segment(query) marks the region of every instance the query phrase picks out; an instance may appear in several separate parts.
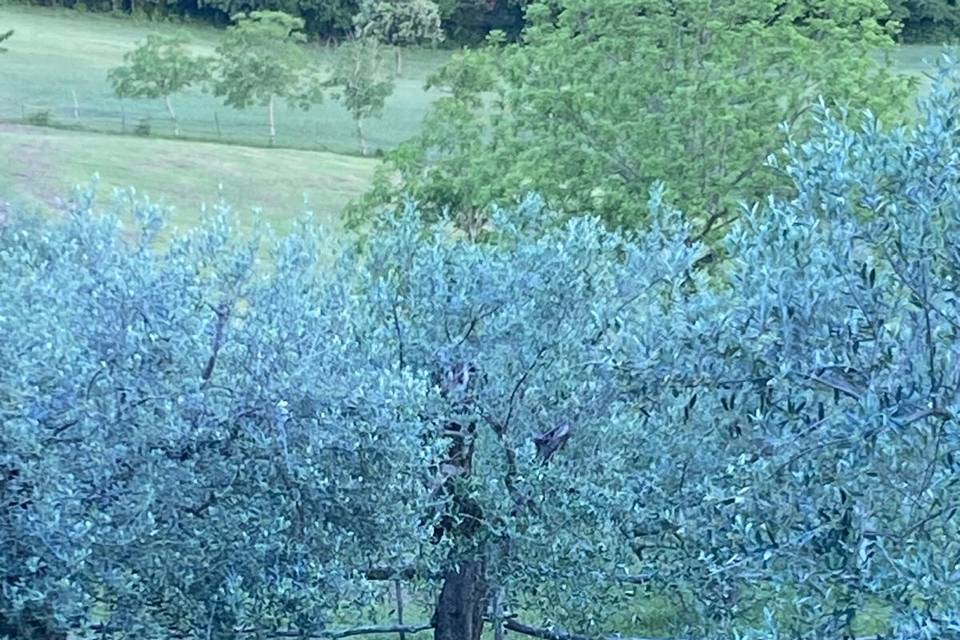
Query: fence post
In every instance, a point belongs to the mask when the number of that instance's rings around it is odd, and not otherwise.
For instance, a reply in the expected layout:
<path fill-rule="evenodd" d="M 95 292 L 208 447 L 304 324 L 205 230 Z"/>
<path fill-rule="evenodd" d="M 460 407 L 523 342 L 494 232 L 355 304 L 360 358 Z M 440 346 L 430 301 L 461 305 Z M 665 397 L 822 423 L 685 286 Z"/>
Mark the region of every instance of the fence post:
<path fill-rule="evenodd" d="M 123 102 L 121 99 L 120 103 L 121 113 L 121 131 L 124 135 L 126 132 L 126 120 L 125 107 Z"/>
<path fill-rule="evenodd" d="M 79 121 L 79 106 L 77 94 L 75 89 L 71 89 L 72 98 L 73 102 L 73 116 L 75 120 Z"/>
<path fill-rule="evenodd" d="M 398 625 L 402 626 L 404 624 L 403 617 L 403 593 L 401 580 L 397 579 L 394 582 L 394 586 L 396 602 L 397 619 Z M 400 631 L 399 636 L 400 640 L 406 640 L 406 634 L 402 631 Z"/>
<path fill-rule="evenodd" d="M 503 624 L 504 620 L 504 601 L 505 595 L 503 586 L 497 586 L 494 593 L 493 610 L 492 614 L 494 629 L 494 634 L 495 640 L 504 640 L 505 636 L 505 632 Z"/>
<path fill-rule="evenodd" d="M 26 121 L 26 113 L 25 106 L 23 102 L 20 103 L 21 111 L 21 120 Z"/>
<path fill-rule="evenodd" d="M 217 111 L 214 111 L 214 117 L 217 135 L 218 139 L 222 139 L 222 135 L 221 128 Z"/>

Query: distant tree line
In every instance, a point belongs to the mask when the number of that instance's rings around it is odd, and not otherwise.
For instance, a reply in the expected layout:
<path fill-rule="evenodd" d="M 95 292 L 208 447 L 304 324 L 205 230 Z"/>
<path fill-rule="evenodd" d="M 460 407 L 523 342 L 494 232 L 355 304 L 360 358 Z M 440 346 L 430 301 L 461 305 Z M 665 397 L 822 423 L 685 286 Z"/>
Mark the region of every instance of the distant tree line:
<path fill-rule="evenodd" d="M 205 21 L 220 26 L 230 25 L 232 16 L 238 13 L 262 10 L 283 12 L 303 19 L 306 26 L 306 33 L 315 38 L 341 38 L 353 34 L 356 18 L 362 11 L 361 0 L 31 0 L 27 4 L 73 8 L 84 10 L 146 16 L 157 19 L 187 18 Z M 523 27 L 523 8 L 526 0 L 441 0 L 437 3 L 447 36 L 458 42 L 477 41 L 495 28 L 510 34 L 518 34 Z M 415 0 L 410 0 L 410 4 L 416 4 Z"/>
<path fill-rule="evenodd" d="M 903 23 L 903 29 L 901 33 L 901 40 L 907 42 L 922 42 L 926 41 L 936 43 L 956 41 L 960 22 L 960 7 L 955 0 L 887 0 L 893 18 Z"/>
<path fill-rule="evenodd" d="M 137 14 L 159 19 L 179 17 L 196 19 L 223 26 L 227 26 L 235 13 L 263 10 L 280 11 L 304 19 L 308 36 L 323 38 L 338 38 L 351 34 L 357 17 L 363 11 L 360 0 L 29 0 L 29 4 L 75 8 L 92 11 Z M 438 4 L 444 29 L 449 39 L 458 42 L 477 41 L 493 30 L 502 30 L 510 36 L 518 35 L 525 25 L 524 14 L 528 0 L 439 0 Z M 938 43 L 953 40 L 960 24 L 960 8 L 955 0 L 885 0 L 890 12 L 888 19 L 902 23 L 901 39 L 908 42 L 929 41 Z M 816 13 L 819 9 L 812 5 L 809 12 Z"/>
<path fill-rule="evenodd" d="M 162 99 L 173 126 L 174 136 L 181 134 L 173 96 L 195 85 L 223 100 L 227 106 L 242 110 L 257 105 L 267 108 L 270 145 L 276 140 L 275 106 L 278 99 L 305 111 L 323 100 L 323 89 L 333 89 L 332 97 L 341 102 L 352 115 L 363 154 L 368 152 L 363 120 L 380 116 L 386 99 L 393 91 L 393 79 L 382 72 L 381 40 L 389 38 L 382 32 L 379 39 L 368 26 L 358 27 L 358 32 L 372 32 L 341 45 L 331 74 L 325 78 L 300 43 L 306 39 L 303 19 L 274 10 L 237 14 L 216 52 L 216 57 L 194 55 L 189 49 L 189 39 L 183 35 L 164 36 L 153 34 L 124 56 L 124 64 L 109 71 L 107 76 L 118 97 Z M 429 35 L 425 30 L 409 28 L 418 25 L 417 15 L 406 15 L 406 19 L 388 19 L 393 41 L 420 42 Z M 383 15 L 390 16 L 389 6 L 400 3 L 375 2 L 383 11 L 367 10 L 371 26 Z M 437 6 L 428 0 L 418 0 L 417 5 Z"/>

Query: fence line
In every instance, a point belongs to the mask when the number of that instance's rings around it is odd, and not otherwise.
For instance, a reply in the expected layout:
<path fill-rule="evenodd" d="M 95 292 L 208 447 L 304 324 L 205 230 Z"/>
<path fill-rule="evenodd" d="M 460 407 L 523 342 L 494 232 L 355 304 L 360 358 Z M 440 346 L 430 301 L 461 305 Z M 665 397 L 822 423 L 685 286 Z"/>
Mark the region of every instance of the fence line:
<path fill-rule="evenodd" d="M 269 125 L 265 114 L 261 114 L 259 109 L 237 110 L 227 108 L 213 109 L 180 108 L 177 120 L 182 135 L 174 136 L 174 124 L 162 106 L 146 102 L 117 99 L 84 101 L 84 97 L 74 89 L 68 89 L 63 102 L 0 98 L 0 122 L 102 133 L 132 134 L 163 139 L 229 143 L 260 147 L 270 147 Z M 275 147 L 311 151 L 334 151 L 339 153 L 360 154 L 359 142 L 354 139 L 354 127 L 347 112 L 339 113 L 332 119 L 326 114 L 322 126 L 318 115 L 312 112 L 303 112 L 292 108 L 279 112 Z M 381 149 L 392 147 L 399 140 L 386 140 L 381 130 L 381 135 L 372 135 L 371 146 Z"/>

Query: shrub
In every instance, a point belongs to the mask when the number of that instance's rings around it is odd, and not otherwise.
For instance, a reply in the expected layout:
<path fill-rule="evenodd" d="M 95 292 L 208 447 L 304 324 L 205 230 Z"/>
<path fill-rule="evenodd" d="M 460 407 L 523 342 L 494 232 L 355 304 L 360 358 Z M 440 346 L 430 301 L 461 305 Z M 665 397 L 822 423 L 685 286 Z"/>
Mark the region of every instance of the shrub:
<path fill-rule="evenodd" d="M 142 136 L 149 136 L 151 133 L 151 125 L 149 117 L 144 117 L 139 119 L 135 125 L 133 130 L 135 135 Z"/>
<path fill-rule="evenodd" d="M 26 121 L 29 124 L 36 126 L 47 126 L 51 124 L 52 117 L 49 109 L 40 109 L 27 114 Z"/>

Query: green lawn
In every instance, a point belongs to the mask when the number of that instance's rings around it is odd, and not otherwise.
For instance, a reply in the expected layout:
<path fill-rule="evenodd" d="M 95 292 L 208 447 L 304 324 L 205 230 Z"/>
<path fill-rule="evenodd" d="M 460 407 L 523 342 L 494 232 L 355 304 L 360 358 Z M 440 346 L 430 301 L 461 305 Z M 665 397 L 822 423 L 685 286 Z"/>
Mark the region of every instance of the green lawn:
<path fill-rule="evenodd" d="M 200 50 L 211 53 L 222 32 L 211 27 L 148 22 L 48 8 L 0 6 L 0 29 L 15 29 L 15 36 L 6 42 L 8 50 L 0 61 L 0 119 L 19 120 L 47 110 L 55 123 L 107 131 L 131 130 L 146 117 L 154 134 L 169 136 L 173 132 L 160 100 L 117 100 L 106 78 L 107 71 L 121 63 L 123 55 L 148 33 L 185 30 Z M 435 93 L 424 91 L 424 79 L 450 55 L 449 51 L 412 49 L 406 52 L 404 77 L 399 79 L 382 118 L 367 123 L 371 149 L 392 147 L 416 132 Z M 266 109 L 261 107 L 240 111 L 225 107 L 216 98 L 194 90 L 174 98 L 185 137 L 260 145 L 267 144 Z M 329 99 L 307 113 L 281 106 L 277 114 L 278 146 L 355 153 L 359 150 L 350 116 L 339 104 Z M 313 48 L 319 65 L 329 64 L 332 51 L 319 45 Z M 78 120 L 74 118 L 73 91 L 79 104 Z"/>
<path fill-rule="evenodd" d="M 51 205 L 77 184 L 87 184 L 96 172 L 101 178 L 97 192 L 103 197 L 111 198 L 113 188 L 135 186 L 138 192 L 174 206 L 173 224 L 177 226 L 191 225 L 203 203 L 212 204 L 218 201 L 220 184 L 225 200 L 243 205 L 236 209 L 247 225 L 252 219 L 254 207 L 260 207 L 272 226 L 281 231 L 289 227 L 289 221 L 304 211 L 304 194 L 321 221 L 336 226 L 338 213 L 349 199 L 365 191 L 376 165 L 376 160 L 329 153 L 282 149 L 271 149 L 174 140 L 165 140 L 0 124 L 0 203 L 16 199 L 35 205 Z"/>

